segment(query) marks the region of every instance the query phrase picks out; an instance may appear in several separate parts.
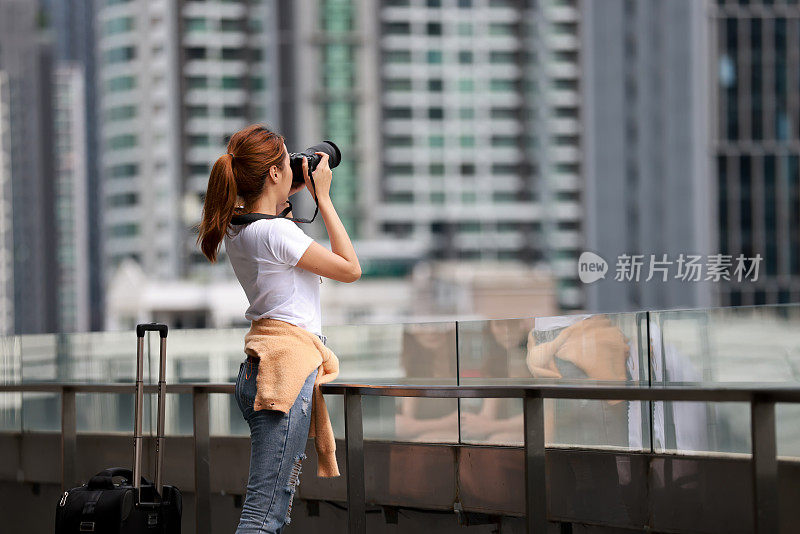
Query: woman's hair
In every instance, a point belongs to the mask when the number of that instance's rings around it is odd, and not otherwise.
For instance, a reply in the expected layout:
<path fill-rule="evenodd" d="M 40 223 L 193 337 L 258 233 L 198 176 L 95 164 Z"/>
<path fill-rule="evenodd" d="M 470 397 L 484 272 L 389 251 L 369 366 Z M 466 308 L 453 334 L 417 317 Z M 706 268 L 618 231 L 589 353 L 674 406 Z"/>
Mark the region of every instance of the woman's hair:
<path fill-rule="evenodd" d="M 253 124 L 242 129 L 232 135 L 227 145 L 227 153 L 216 160 L 211 171 L 204 203 L 197 240 L 203 253 L 212 263 L 216 262 L 217 253 L 225 232 L 229 229 L 230 222 L 236 208 L 237 196 L 244 201 L 243 212 L 250 212 L 265 188 L 267 172 L 272 165 L 282 167 L 285 156 L 283 136 L 259 124 Z"/>

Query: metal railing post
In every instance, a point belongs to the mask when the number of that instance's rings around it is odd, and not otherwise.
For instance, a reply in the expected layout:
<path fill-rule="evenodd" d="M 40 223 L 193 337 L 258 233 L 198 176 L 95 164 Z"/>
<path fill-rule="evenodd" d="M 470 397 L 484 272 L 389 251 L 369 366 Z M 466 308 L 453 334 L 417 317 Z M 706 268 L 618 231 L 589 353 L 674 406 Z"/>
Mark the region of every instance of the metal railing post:
<path fill-rule="evenodd" d="M 210 471 L 209 450 L 210 446 L 209 429 L 209 393 L 201 388 L 193 388 L 194 461 L 195 477 L 196 534 L 211 534 L 210 501 Z"/>
<path fill-rule="evenodd" d="M 775 416 L 775 403 L 755 395 L 751 403 L 752 476 L 754 531 L 758 534 L 774 533 L 779 531 L 778 474 Z"/>
<path fill-rule="evenodd" d="M 524 444 L 525 462 L 524 466 L 525 486 L 526 534 L 533 534 L 545 533 L 547 528 L 546 478 L 545 459 L 545 445 L 543 399 L 540 393 L 536 391 L 531 391 L 524 398 Z"/>
<path fill-rule="evenodd" d="M 77 469 L 76 468 L 77 451 L 76 440 L 76 394 L 73 388 L 66 386 L 61 388 L 61 459 L 62 467 L 61 480 L 62 491 L 66 491 L 75 486 Z"/>
<path fill-rule="evenodd" d="M 362 407 L 362 398 L 360 394 L 346 391 L 344 395 L 345 407 L 345 431 L 348 520 L 348 534 L 366 534 L 366 513 L 363 432 Z"/>

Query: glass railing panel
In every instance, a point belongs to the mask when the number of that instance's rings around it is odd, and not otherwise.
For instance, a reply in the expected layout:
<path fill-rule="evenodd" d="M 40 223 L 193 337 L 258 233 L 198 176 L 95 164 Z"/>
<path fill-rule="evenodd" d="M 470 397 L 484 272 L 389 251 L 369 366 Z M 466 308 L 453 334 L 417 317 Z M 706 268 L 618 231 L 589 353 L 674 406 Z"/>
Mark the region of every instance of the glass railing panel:
<path fill-rule="evenodd" d="M 461 385 L 567 384 L 607 384 L 639 386 L 647 383 L 647 371 L 644 365 L 644 315 L 631 314 L 583 315 L 479 321 L 462 321 L 458 324 L 459 372 Z M 630 450 L 649 449 L 649 410 L 640 402 L 549 399 L 545 401 L 545 435 L 548 446 L 608 447 Z M 461 399 L 461 439 L 463 443 L 501 445 L 523 445 L 522 401 L 518 399 Z"/>
<path fill-rule="evenodd" d="M 22 431 L 60 432 L 61 428 L 61 397 L 59 393 L 41 392 L 22 392 Z"/>
<path fill-rule="evenodd" d="M 0 336 L 0 384 L 10 385 L 22 383 L 22 365 L 20 336 Z M 19 432 L 22 427 L 22 393 L 8 392 L 10 393 L 0 393 L 0 432 Z"/>
<path fill-rule="evenodd" d="M 324 332 L 328 340 L 328 345 L 340 359 L 340 374 L 335 382 L 354 382 L 374 384 L 430 385 L 434 384 L 453 385 L 457 384 L 456 361 L 456 330 L 454 322 L 437 322 L 384 325 L 348 325 L 327 327 Z M 375 397 L 364 397 L 362 401 L 365 439 L 423 442 L 445 442 L 454 443 L 458 441 L 458 404 L 456 399 L 438 399 Z M 343 398 L 339 395 L 329 395 L 325 397 L 336 437 L 344 438 Z"/>
<path fill-rule="evenodd" d="M 736 386 L 800 385 L 800 305 L 777 305 L 693 310 L 674 310 L 649 313 L 652 345 L 652 384 L 713 386 L 718 385 Z M 750 453 L 749 407 L 744 404 L 712 403 L 660 403 L 654 403 L 654 447 L 656 451 L 686 453 L 699 452 Z M 800 448 L 800 412 L 793 406 L 780 406 L 777 411 L 777 434 L 779 454 L 796 454 Z"/>

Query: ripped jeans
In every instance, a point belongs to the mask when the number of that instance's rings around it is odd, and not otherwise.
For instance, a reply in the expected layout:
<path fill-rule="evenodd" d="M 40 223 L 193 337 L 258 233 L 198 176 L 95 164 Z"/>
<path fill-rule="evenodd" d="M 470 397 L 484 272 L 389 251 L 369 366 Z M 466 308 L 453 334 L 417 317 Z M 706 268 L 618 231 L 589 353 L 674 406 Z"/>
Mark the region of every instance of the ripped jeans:
<path fill-rule="evenodd" d="M 281 534 L 290 521 L 292 503 L 299 480 L 302 459 L 306 458 L 305 451 L 311 416 L 313 386 L 318 370 L 313 370 L 306 380 L 297 398 L 287 414 L 273 409 L 254 411 L 253 407 L 256 391 L 257 365 L 244 361 L 240 366 L 234 394 L 241 411 L 250 428 L 251 436 L 250 466 L 246 494 L 236 534 Z"/>

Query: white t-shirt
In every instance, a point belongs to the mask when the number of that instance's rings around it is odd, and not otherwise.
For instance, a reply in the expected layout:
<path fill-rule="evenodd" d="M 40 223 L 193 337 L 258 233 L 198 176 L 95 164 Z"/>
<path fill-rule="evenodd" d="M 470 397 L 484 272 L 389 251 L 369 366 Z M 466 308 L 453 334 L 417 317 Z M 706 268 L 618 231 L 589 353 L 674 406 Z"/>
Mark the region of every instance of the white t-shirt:
<path fill-rule="evenodd" d="M 251 321 L 266 317 L 282 320 L 301 327 L 315 334 L 321 335 L 321 320 L 319 290 L 322 277 L 295 266 L 313 240 L 292 221 L 281 218 L 271 219 L 260 219 L 246 225 L 232 225 L 234 237 L 224 236 L 225 249 L 237 277 L 246 294 L 250 305 L 245 314 L 245 318 Z"/>

